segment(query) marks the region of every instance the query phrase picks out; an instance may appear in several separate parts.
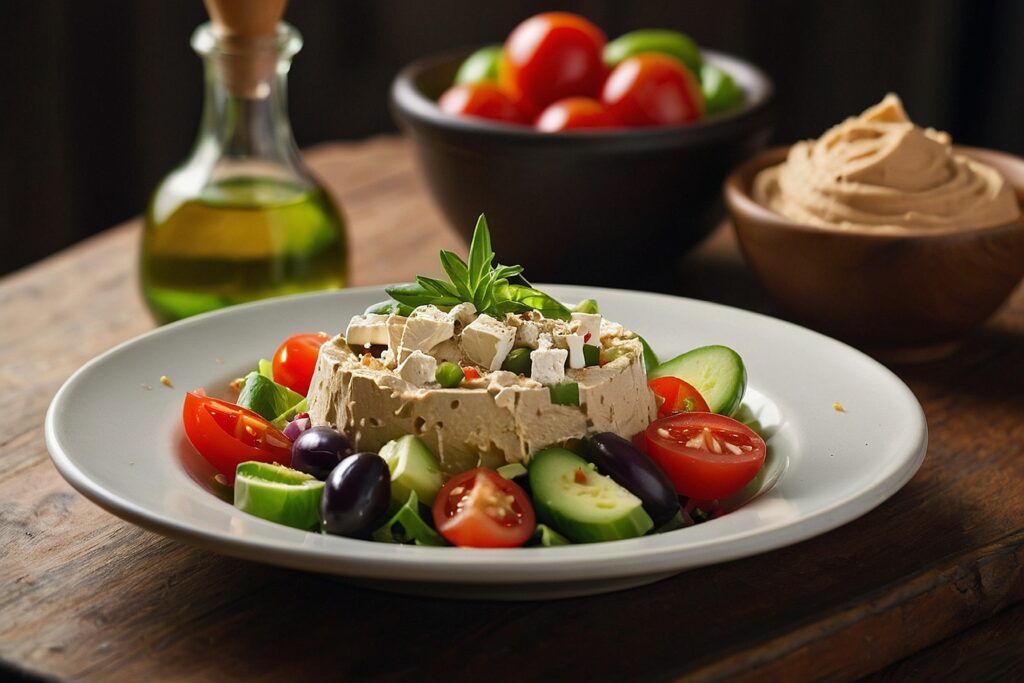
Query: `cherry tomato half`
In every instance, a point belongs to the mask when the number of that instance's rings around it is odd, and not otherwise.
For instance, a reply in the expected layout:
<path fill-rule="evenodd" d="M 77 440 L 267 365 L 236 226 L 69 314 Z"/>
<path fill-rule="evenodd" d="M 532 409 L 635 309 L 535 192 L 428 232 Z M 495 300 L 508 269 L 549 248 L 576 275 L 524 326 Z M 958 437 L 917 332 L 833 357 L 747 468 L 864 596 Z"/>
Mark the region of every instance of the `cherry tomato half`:
<path fill-rule="evenodd" d="M 274 381 L 289 388 L 303 396 L 307 396 L 319 353 L 320 347 L 330 339 L 330 335 L 321 332 L 317 333 L 305 333 L 293 335 L 283 342 L 274 355 L 272 365 Z"/>
<path fill-rule="evenodd" d="M 659 399 L 658 416 L 663 417 L 682 412 L 710 412 L 709 406 L 696 388 L 684 381 L 673 376 L 666 376 L 650 380 L 647 384 Z"/>
<path fill-rule="evenodd" d="M 520 124 L 529 124 L 529 118 L 508 93 L 492 82 L 480 82 L 471 84 L 456 85 L 451 87 L 442 94 L 438 101 L 439 108 L 446 113 L 454 115 L 469 116 Z"/>
<path fill-rule="evenodd" d="M 545 109 L 538 118 L 535 127 L 544 132 L 555 132 L 571 129 L 592 129 L 613 127 L 615 123 L 604 104 L 595 99 L 584 97 L 571 97 L 554 102 Z"/>
<path fill-rule="evenodd" d="M 515 483 L 500 476 L 493 469 L 477 468 L 455 476 L 444 485 L 437 495 L 432 510 L 435 527 L 444 538 L 455 545 L 466 547 L 519 547 L 530 538 L 536 526 L 535 514 L 527 494 Z"/>
<path fill-rule="evenodd" d="M 666 473 L 679 493 L 696 499 L 707 500 L 725 498 L 737 492 L 753 479 L 764 463 L 766 451 L 765 443 L 761 437 L 745 425 L 728 417 L 711 413 L 690 412 L 677 414 L 655 420 L 646 429 L 646 451 Z"/>
<path fill-rule="evenodd" d="M 182 417 L 186 435 L 197 452 L 222 474 L 226 477 L 229 485 L 233 485 L 237 464 L 248 461 L 275 463 L 287 466 L 291 463 L 291 441 L 266 420 L 257 414 L 233 404 L 203 395 L 200 391 L 186 393 Z"/>
<path fill-rule="evenodd" d="M 623 61 L 612 71 L 604 85 L 601 98 L 608 107 L 612 115 L 621 125 L 636 126 L 678 125 L 699 119 L 703 115 L 704 101 L 700 84 L 694 75 L 676 59 L 659 53 L 644 53 L 629 58 Z"/>
<path fill-rule="evenodd" d="M 509 36 L 504 45 L 504 58 L 500 66 L 499 81 L 518 95 L 537 113 L 555 101 L 572 96 L 598 97 L 606 72 L 602 54 L 606 39 L 604 33 L 592 23 L 577 15 L 564 12 L 549 12 L 536 15 L 519 24 Z"/>

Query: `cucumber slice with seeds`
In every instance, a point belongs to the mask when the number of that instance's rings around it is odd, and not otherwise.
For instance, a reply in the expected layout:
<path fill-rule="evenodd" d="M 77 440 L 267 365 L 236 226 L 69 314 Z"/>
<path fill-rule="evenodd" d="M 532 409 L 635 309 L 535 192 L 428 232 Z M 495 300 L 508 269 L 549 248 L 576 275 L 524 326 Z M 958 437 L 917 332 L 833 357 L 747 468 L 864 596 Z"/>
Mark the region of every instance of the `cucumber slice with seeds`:
<path fill-rule="evenodd" d="M 720 345 L 711 345 L 697 348 L 680 355 L 657 366 L 653 371 L 647 374 L 650 379 L 668 376 L 673 376 L 690 384 L 698 390 L 707 403 L 711 412 L 731 416 L 740 407 L 747 383 L 747 373 L 741 357 L 731 348 Z"/>
<path fill-rule="evenodd" d="M 594 465 L 564 448 L 549 448 L 536 453 L 529 465 L 529 480 L 538 517 L 574 542 L 583 543 L 626 539 L 641 536 L 653 527 L 653 522 L 642 506 L 641 500 L 611 479 L 598 473 Z"/>
<path fill-rule="evenodd" d="M 439 461 L 422 440 L 414 435 L 408 434 L 386 444 L 379 449 L 379 454 L 388 465 L 391 475 L 391 492 L 393 501 L 403 501 L 408 500 L 411 491 L 415 491 L 419 499 L 428 506 L 433 504 L 435 498 L 443 483 Z"/>
<path fill-rule="evenodd" d="M 233 500 L 235 507 L 245 512 L 270 521 L 296 528 L 308 530 L 320 526 L 320 505 L 324 483 L 305 473 L 280 465 L 251 461 L 237 465 Z"/>

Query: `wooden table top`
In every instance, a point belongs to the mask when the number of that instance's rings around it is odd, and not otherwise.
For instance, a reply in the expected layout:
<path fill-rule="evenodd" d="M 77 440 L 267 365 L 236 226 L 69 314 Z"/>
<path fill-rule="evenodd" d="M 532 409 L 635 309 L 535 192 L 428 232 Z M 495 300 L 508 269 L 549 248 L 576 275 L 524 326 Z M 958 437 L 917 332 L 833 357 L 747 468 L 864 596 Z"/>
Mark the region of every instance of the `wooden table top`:
<path fill-rule="evenodd" d="M 44 411 L 61 382 L 87 359 L 154 326 L 137 293 L 135 258 L 140 224 L 133 220 L 0 281 L 0 658 L 8 670 L 84 680 L 302 680 L 341 678 L 394 680 L 599 679 L 850 679 L 875 673 L 878 680 L 1020 675 L 1024 640 L 1024 529 L 1024 289 L 956 354 L 942 363 L 894 368 L 923 404 L 930 430 L 929 454 L 915 479 L 878 509 L 830 533 L 775 552 L 688 572 L 650 586 L 607 595 L 550 602 L 456 602 L 394 595 L 356 588 L 330 578 L 213 555 L 150 533 L 113 517 L 72 490 L 50 463 L 41 433 Z M 307 155 L 312 165 L 345 205 L 351 227 L 353 284 L 383 283 L 437 272 L 438 248 L 465 249 L 427 197 L 404 140 L 384 138 L 361 143 L 319 147 Z M 758 309 L 766 305 L 744 269 L 730 232 L 722 229 L 685 259 L 678 293 Z"/>

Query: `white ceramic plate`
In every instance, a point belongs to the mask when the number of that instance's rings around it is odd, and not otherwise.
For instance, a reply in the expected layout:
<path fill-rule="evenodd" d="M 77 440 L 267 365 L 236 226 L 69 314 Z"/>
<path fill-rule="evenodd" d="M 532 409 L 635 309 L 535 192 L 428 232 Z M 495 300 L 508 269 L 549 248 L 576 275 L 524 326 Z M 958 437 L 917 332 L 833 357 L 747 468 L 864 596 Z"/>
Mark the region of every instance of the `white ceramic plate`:
<path fill-rule="evenodd" d="M 46 418 L 46 443 L 59 472 L 80 492 L 114 514 L 149 529 L 205 549 L 242 558 L 335 575 L 391 590 L 424 594 L 507 599 L 547 598 L 603 592 L 648 583 L 689 568 L 765 552 L 826 532 L 869 511 L 904 485 L 919 468 L 926 450 L 927 430 L 922 410 L 909 389 L 886 368 L 848 346 L 798 326 L 756 314 L 709 303 L 649 293 L 549 285 L 543 288 L 564 301 L 597 298 L 605 316 L 643 334 L 664 359 L 700 345 L 719 343 L 734 347 L 746 361 L 750 385 L 745 402 L 770 432 L 768 474 L 759 496 L 734 512 L 695 527 L 627 541 L 549 548 L 486 550 L 389 545 L 299 531 L 241 513 L 211 492 L 202 460 L 189 447 L 180 422 L 184 391 L 203 386 L 214 390 L 251 369 L 259 357 L 269 357 L 284 338 L 299 331 L 342 331 L 349 317 L 384 297 L 380 286 L 258 302 L 165 326 L 121 345 L 87 363 L 67 381 L 54 398 Z M 160 384 L 161 374 L 171 378 L 173 389 Z"/>

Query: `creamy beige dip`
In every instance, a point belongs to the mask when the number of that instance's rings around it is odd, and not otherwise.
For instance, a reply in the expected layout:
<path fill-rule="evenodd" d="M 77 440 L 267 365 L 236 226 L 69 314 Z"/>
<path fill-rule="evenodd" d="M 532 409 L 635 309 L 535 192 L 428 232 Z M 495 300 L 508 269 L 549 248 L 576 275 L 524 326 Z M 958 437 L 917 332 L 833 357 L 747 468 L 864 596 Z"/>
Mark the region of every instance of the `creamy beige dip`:
<path fill-rule="evenodd" d="M 828 130 L 817 140 L 802 141 L 792 146 L 785 163 L 763 170 L 755 179 L 753 194 L 756 201 L 793 220 L 818 226 L 888 230 L 967 229 L 998 225 L 1014 220 L 1020 212 L 1013 190 L 995 169 L 954 153 L 948 133 L 918 127 L 908 119 L 899 97 L 889 93 L 880 103 Z"/>

